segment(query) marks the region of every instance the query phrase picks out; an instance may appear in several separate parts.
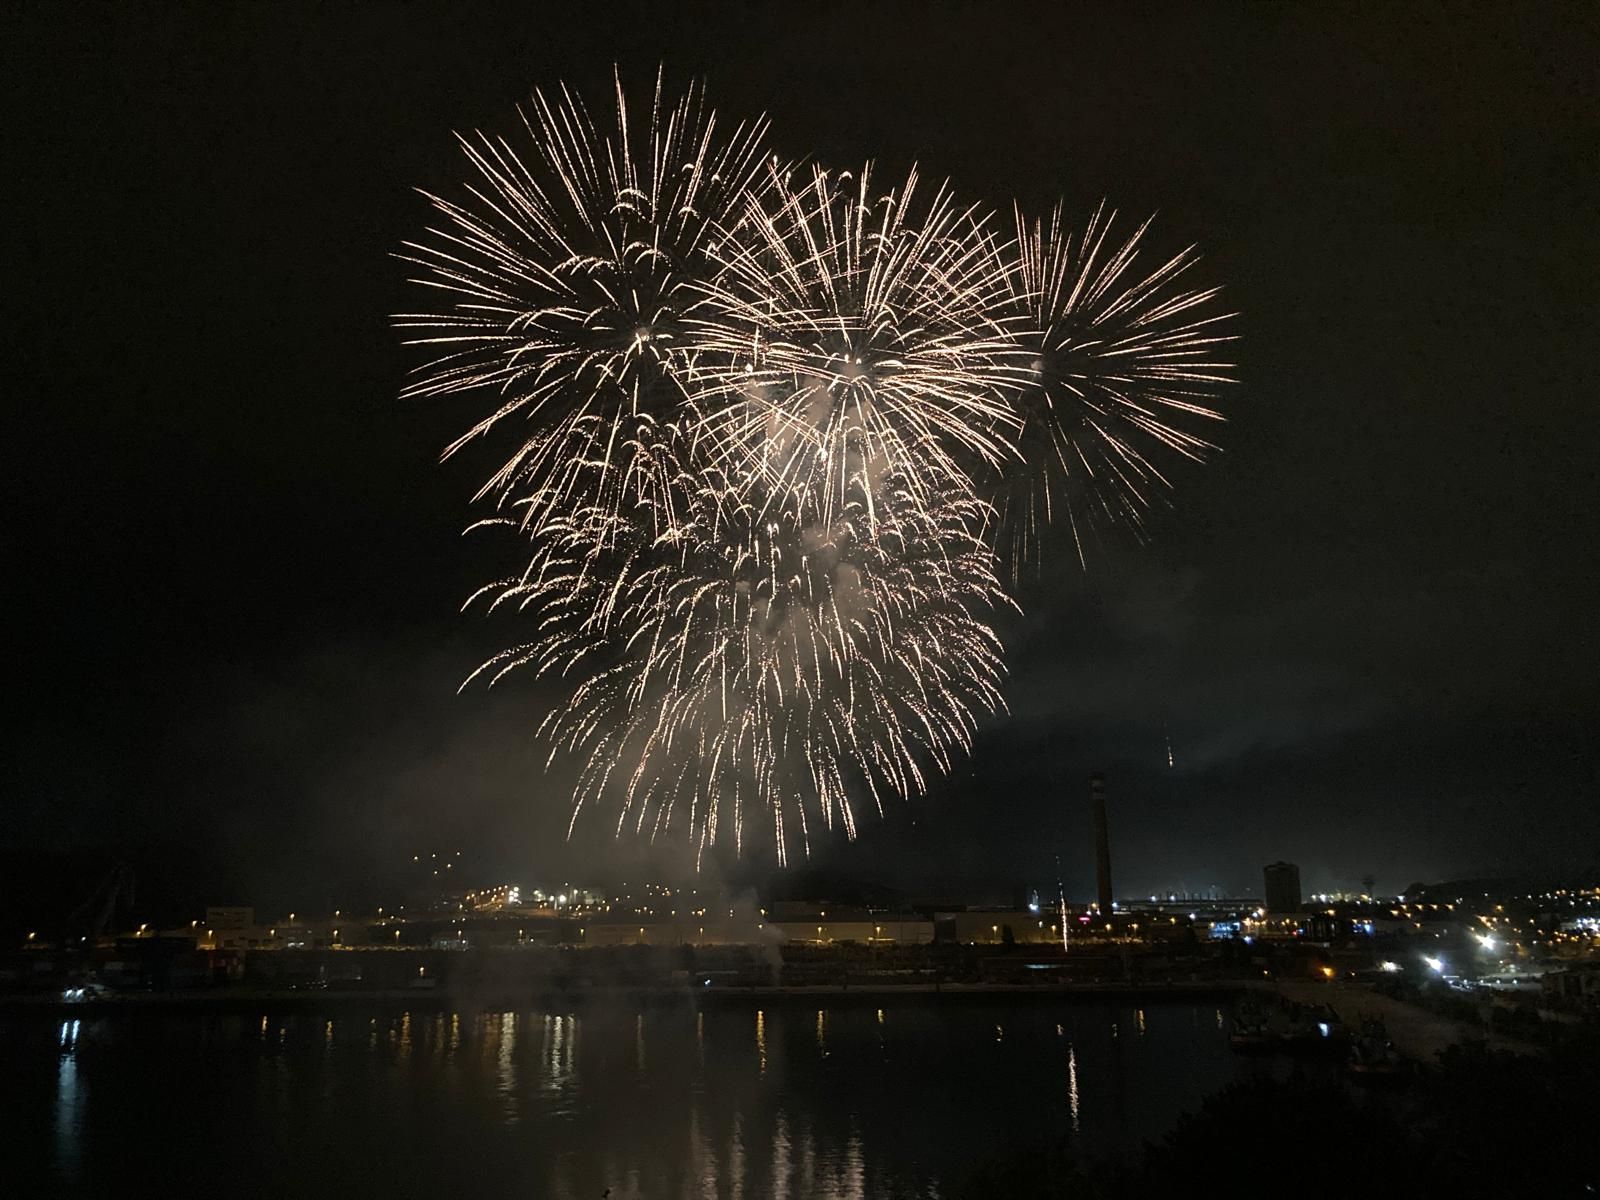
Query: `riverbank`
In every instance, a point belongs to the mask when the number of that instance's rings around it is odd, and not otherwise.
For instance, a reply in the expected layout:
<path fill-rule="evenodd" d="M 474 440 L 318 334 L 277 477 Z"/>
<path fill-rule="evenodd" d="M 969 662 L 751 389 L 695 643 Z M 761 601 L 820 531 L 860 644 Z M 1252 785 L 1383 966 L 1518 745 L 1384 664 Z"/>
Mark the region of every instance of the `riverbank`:
<path fill-rule="evenodd" d="M 1364 1016 L 1382 1020 L 1394 1048 L 1411 1060 L 1432 1065 L 1441 1052 L 1455 1045 L 1480 1044 L 1491 1050 L 1527 1056 L 1540 1055 L 1538 1046 L 1500 1035 L 1479 1025 L 1443 1017 L 1422 1007 L 1383 995 L 1361 985 L 1342 982 L 1283 981 L 1276 985 L 1277 994 L 1297 1004 L 1329 1004 L 1348 1028 L 1358 1029 Z"/>

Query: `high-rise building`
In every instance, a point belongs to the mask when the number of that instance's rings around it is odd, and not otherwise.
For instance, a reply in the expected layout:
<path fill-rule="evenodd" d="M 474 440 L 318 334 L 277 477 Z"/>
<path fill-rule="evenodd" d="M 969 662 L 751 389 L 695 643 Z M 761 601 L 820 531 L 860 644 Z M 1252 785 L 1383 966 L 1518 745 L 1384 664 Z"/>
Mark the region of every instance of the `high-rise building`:
<path fill-rule="evenodd" d="M 1301 886 L 1298 867 L 1294 864 L 1280 861 L 1264 867 L 1264 883 L 1265 905 L 1267 912 L 1275 914 L 1297 913 L 1302 910 Z"/>
<path fill-rule="evenodd" d="M 1097 771 L 1090 776 L 1091 804 L 1096 848 L 1097 894 L 1100 914 L 1108 918 L 1114 910 L 1104 776 Z"/>

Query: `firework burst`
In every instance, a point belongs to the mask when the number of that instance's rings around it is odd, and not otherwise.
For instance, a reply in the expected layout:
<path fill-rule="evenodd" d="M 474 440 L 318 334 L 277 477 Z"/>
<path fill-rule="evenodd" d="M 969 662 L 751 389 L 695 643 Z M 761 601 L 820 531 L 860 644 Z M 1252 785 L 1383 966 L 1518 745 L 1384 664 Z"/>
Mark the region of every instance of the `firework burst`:
<path fill-rule="evenodd" d="M 1007 271 L 979 210 L 958 206 L 948 188 L 922 189 L 914 169 L 900 187 L 879 193 L 869 166 L 856 174 L 814 168 L 797 184 L 784 168 L 773 167 L 749 197 L 741 220 L 707 245 L 717 268 L 694 326 L 699 386 L 718 402 L 712 426 L 722 455 L 744 473 L 816 509 L 825 522 L 848 495 L 860 496 L 868 522 L 874 519 L 878 478 L 894 478 L 915 498 L 965 483 L 972 462 L 993 469 L 1011 456 L 1016 420 L 1005 392 L 1019 367 L 1021 350 L 994 316 L 1007 299 Z"/>
<path fill-rule="evenodd" d="M 523 636 L 467 680 L 535 674 L 561 693 L 538 733 L 577 773 L 573 813 L 614 804 L 618 833 L 686 832 L 697 846 L 770 840 L 781 860 L 821 829 L 855 832 L 859 812 L 918 794 L 968 750 L 981 719 L 1002 710 L 1003 648 L 991 620 L 1012 603 L 1000 581 L 996 540 L 1013 573 L 1037 555 L 1042 527 L 1064 512 L 1074 533 L 1103 519 L 1139 525 L 1162 476 L 1160 453 L 1199 458 L 1210 446 L 1191 426 L 1219 418 L 1209 399 L 1230 376 L 1212 290 L 1186 290 L 1190 250 L 1147 272 L 1135 269 L 1144 226 L 1118 244 L 1102 211 L 1075 237 L 1055 212 L 1045 223 L 1017 219 L 1016 239 L 914 172 L 886 191 L 863 171 L 789 170 L 763 150 L 763 120 L 724 130 L 697 87 L 669 102 L 658 78 L 647 121 L 633 121 L 619 81 L 604 125 L 565 87 L 522 111 L 525 138 L 461 137 L 474 176 L 463 201 L 429 197 L 440 220 L 404 252 L 436 306 L 396 321 L 430 356 L 406 396 L 491 395 L 495 403 L 445 454 L 515 421 L 521 442 L 478 492 L 515 536 L 521 565 L 467 602 L 516 614 Z"/>
<path fill-rule="evenodd" d="M 530 619 L 536 636 L 479 668 L 493 682 L 518 669 L 579 681 L 540 729 L 558 755 L 569 755 L 580 768 L 574 812 L 610 798 L 618 804 L 617 828 L 655 835 L 685 829 L 701 851 L 725 835 L 743 850 L 751 822 L 763 822 L 781 862 L 796 839 L 806 852 L 816 826 L 855 833 L 857 801 L 865 799 L 881 814 L 886 798 L 916 795 L 968 749 L 979 718 L 1001 708 L 1002 648 L 987 616 L 1008 602 L 997 578 L 993 553 L 978 535 L 985 508 L 964 491 L 912 495 L 903 479 L 881 478 L 872 516 L 856 488 L 826 521 L 791 502 L 754 503 L 760 485 L 706 487 L 671 528 L 644 517 L 597 556 L 587 518 L 540 531 L 541 549 L 528 570 L 480 592 L 491 608 L 513 604 Z"/>
<path fill-rule="evenodd" d="M 1066 522 L 1081 562 L 1085 537 L 1099 525 L 1116 524 L 1139 531 L 1155 496 L 1170 483 L 1160 464 L 1164 454 L 1200 461 L 1214 447 L 1202 429 L 1223 419 L 1215 405 L 1218 392 L 1233 379 L 1233 365 L 1219 357 L 1233 337 L 1225 328 L 1232 314 L 1215 311 L 1220 288 L 1190 288 L 1187 277 L 1199 256 L 1192 246 L 1150 269 L 1139 265 L 1149 220 L 1124 237 L 1113 237 L 1115 214 L 1099 208 L 1079 233 L 1066 226 L 1059 205 L 1046 220 L 1027 220 L 1019 210 L 1010 283 L 1015 335 L 1027 354 L 1021 384 L 1014 394 L 1021 430 L 1018 443 L 1027 470 L 1006 472 L 996 499 L 1002 518 L 1000 544 L 1014 579 L 1038 559 L 1044 528 L 1057 520 Z"/>
<path fill-rule="evenodd" d="M 646 121 L 633 119 L 619 78 L 608 126 L 597 123 L 581 100 L 563 86 L 554 98 L 538 92 L 520 113 L 526 137 L 515 141 L 482 133 L 458 138 L 474 174 L 465 202 L 429 196 L 441 220 L 421 240 L 406 243 L 403 257 L 422 270 L 417 280 L 441 303 L 434 310 L 395 318 L 410 343 L 428 347 L 434 356 L 402 393 L 409 398 L 480 392 L 499 395 L 499 404 L 445 451 L 447 456 L 516 417 L 525 433 L 519 448 L 485 483 L 479 495 L 517 506 L 528 523 L 595 506 L 610 514 L 638 505 L 670 511 L 677 444 L 695 414 L 680 378 L 687 362 L 683 336 L 708 230 L 728 224 L 763 160 L 764 119 L 725 131 L 697 86 L 671 104 L 658 79 Z"/>

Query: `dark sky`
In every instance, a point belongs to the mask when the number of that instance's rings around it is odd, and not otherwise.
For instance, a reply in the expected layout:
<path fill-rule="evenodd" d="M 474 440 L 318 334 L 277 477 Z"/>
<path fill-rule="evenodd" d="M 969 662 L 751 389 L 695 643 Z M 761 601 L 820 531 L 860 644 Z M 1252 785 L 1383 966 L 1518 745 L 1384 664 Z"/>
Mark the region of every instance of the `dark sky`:
<path fill-rule="evenodd" d="M 448 4 L 4 6 L 4 90 L 7 697 L 0 838 L 11 851 L 183 842 L 226 864 L 257 902 L 315 904 L 384 879 L 415 850 L 459 847 L 474 873 L 523 879 L 676 869 L 677 852 L 612 846 L 598 822 L 565 844 L 566 795 L 528 739 L 543 702 L 530 686 L 455 696 L 455 684 L 504 633 L 455 612 L 469 587 L 494 569 L 489 549 L 457 537 L 483 457 L 435 462 L 474 406 L 395 400 L 407 359 L 386 319 L 408 299 L 392 252 L 427 216 L 412 187 L 450 190 L 464 177 L 450 131 L 506 123 L 533 85 L 561 80 L 603 89 L 613 61 L 641 88 L 662 62 L 678 80 L 703 73 L 724 113 L 769 112 L 780 152 L 923 166 L 977 200 L 1159 211 L 1158 247 L 1200 242 L 1239 319 L 1241 375 L 1220 459 L 1180 480 L 1148 546 L 1110 543 L 1083 572 L 1064 554 L 1013 634 L 1012 717 L 985 732 L 969 768 L 931 799 L 817 855 L 822 865 L 927 889 L 984 879 L 1049 879 L 1059 851 L 1070 889 L 1088 891 L 1086 773 L 1109 772 L 1119 890 L 1257 886 L 1263 861 L 1298 860 L 1310 888 L 1510 870 L 1574 870 L 1600 861 L 1597 791 L 1597 269 L 1600 265 L 1600 10 L 1591 5 L 509 5 Z"/>

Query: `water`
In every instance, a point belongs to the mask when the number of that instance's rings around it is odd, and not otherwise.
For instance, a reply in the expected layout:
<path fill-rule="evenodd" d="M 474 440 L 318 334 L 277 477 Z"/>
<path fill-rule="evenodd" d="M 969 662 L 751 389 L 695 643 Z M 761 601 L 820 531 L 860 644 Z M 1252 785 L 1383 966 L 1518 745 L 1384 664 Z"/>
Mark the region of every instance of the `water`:
<path fill-rule="evenodd" d="M 330 1006 L 329 1011 L 255 1014 L 142 1013 L 65 1021 L 13 1018 L 0 1022 L 0 1097 L 11 1150 L 0 1159 L 0 1194 L 351 1197 L 493 1197 L 643 1200 L 661 1198 L 947 1197 L 984 1158 L 1037 1151 L 1065 1135 L 1092 1154 L 1131 1149 L 1159 1135 L 1242 1069 L 1227 1047 L 1224 1013 L 1214 1005 L 1154 1004 L 1141 1007 L 1038 1002 L 856 1004 L 819 1009 L 788 1001 L 767 1008 L 586 1006 L 558 1011 L 375 1013 Z"/>

